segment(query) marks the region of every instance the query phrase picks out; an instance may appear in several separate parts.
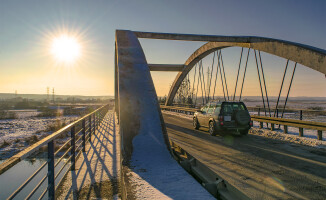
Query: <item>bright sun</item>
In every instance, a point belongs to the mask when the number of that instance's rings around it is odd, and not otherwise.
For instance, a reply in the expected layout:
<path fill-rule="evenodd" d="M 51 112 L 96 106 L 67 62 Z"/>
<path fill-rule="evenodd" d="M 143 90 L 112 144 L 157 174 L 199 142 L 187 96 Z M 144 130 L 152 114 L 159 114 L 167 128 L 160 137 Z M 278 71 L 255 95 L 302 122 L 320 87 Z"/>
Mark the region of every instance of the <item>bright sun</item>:
<path fill-rule="evenodd" d="M 69 35 L 62 35 L 53 39 L 51 49 L 51 53 L 55 58 L 57 61 L 65 63 L 72 63 L 78 59 L 80 55 L 81 49 L 81 47 L 76 38 L 68 36 Z"/>

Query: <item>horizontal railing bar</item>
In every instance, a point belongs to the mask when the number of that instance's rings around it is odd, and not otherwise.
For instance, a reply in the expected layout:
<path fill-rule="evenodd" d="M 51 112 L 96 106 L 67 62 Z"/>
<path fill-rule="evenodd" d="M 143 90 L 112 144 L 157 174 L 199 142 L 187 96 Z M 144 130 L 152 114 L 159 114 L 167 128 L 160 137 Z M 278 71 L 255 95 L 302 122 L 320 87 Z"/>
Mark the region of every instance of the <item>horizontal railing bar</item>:
<path fill-rule="evenodd" d="M 82 140 L 82 135 L 75 141 L 76 145 L 80 140 L 81 138 Z"/>
<path fill-rule="evenodd" d="M 48 190 L 48 188 L 46 188 L 39 198 L 38 200 L 41 200 L 44 196 Z"/>
<path fill-rule="evenodd" d="M 72 147 L 68 148 L 67 150 L 59 159 L 55 164 L 54 166 L 56 167 L 61 161 L 63 159 L 64 159 L 65 156 L 70 152 Z"/>
<path fill-rule="evenodd" d="M 69 166 L 67 170 L 61 178 L 56 187 L 55 186 L 55 190 L 57 190 L 61 183 L 64 179 L 65 177 L 69 172 L 71 168 L 71 166 Z"/>
<path fill-rule="evenodd" d="M 271 120 L 279 122 L 286 122 L 299 124 L 313 126 L 325 127 L 326 129 L 326 123 L 320 122 L 304 121 L 303 120 L 291 119 L 280 118 L 272 117 L 268 117 L 255 115 L 251 115 L 252 118 L 264 120 Z"/>
<path fill-rule="evenodd" d="M 77 135 L 81 133 L 83 129 L 81 128 L 79 131 L 78 130 L 76 134 L 75 132 L 75 136 L 79 136 Z"/>
<path fill-rule="evenodd" d="M 89 133 L 85 138 L 85 143 L 89 141 L 90 137 L 89 138 Z"/>
<path fill-rule="evenodd" d="M 71 139 L 67 139 L 69 140 L 67 141 L 56 151 L 54 155 L 56 156 L 66 145 L 70 143 Z"/>
<path fill-rule="evenodd" d="M 43 177 L 43 178 L 38 184 L 26 198 L 25 197 L 26 200 L 31 198 L 31 197 L 43 183 L 46 179 L 47 177 L 47 175 Z"/>
<path fill-rule="evenodd" d="M 56 179 L 64 168 L 70 161 L 72 157 L 73 156 L 69 156 L 69 159 L 68 157 L 64 164 L 60 169 L 56 175 L 55 174 L 55 179 Z"/>
<path fill-rule="evenodd" d="M 22 160 L 18 157 L 12 157 L 6 160 L 2 163 L 0 165 L 0 175 L 9 169 L 16 164 Z"/>
<path fill-rule="evenodd" d="M 294 127 L 310 129 L 317 130 L 321 130 L 326 131 L 326 127 L 313 125 L 299 124 L 300 123 L 290 122 L 277 120 L 273 120 L 267 119 L 269 120 L 257 118 L 252 117 L 253 122 L 254 121 L 263 122 L 274 124 L 277 124 L 289 126 Z"/>
<path fill-rule="evenodd" d="M 15 192 L 11 194 L 11 196 L 6 199 L 10 200 L 8 199 L 13 199 L 28 183 L 44 168 L 47 164 L 47 162 L 46 162 L 41 166 L 26 180 Z"/>
<path fill-rule="evenodd" d="M 82 149 L 81 149 L 76 156 L 76 161 L 78 159 L 82 152 Z"/>
<path fill-rule="evenodd" d="M 77 152 L 78 148 L 82 146 L 82 143 L 81 142 L 78 146 L 77 145 L 75 149 L 77 150 L 74 152 Z"/>

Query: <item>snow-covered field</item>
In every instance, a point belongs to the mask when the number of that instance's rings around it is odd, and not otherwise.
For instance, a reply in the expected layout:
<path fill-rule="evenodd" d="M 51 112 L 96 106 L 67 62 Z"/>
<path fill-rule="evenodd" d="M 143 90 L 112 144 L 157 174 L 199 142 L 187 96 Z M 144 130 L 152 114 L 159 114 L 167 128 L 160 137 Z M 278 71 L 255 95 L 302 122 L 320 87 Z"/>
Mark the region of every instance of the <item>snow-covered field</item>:
<path fill-rule="evenodd" d="M 47 131 L 49 125 L 55 123 L 59 121 L 68 124 L 78 118 L 77 116 L 68 116 L 51 118 L 37 117 L 35 116 L 39 113 L 35 110 L 23 110 L 19 111 L 15 110 L 18 117 L 17 119 L 5 120 L 0 120 L 0 160 L 5 159 L 10 157 L 19 151 L 30 145 L 30 141 L 29 143 L 28 140 L 34 139 L 35 142 L 35 135 L 38 140 L 52 133 L 53 132 Z"/>
<path fill-rule="evenodd" d="M 304 129 L 304 137 L 300 137 L 298 136 L 299 132 L 298 128 L 292 127 L 288 127 L 288 134 L 284 134 L 283 131 L 283 127 L 281 127 L 281 129 L 273 131 L 270 130 L 265 127 L 264 129 L 259 129 L 259 124 L 258 122 L 254 122 L 254 126 L 251 130 L 249 134 L 257 135 L 259 136 L 271 138 L 279 140 L 286 141 L 294 143 L 303 144 L 309 146 L 326 149 L 326 135 L 324 132 L 323 137 L 323 141 L 317 140 L 317 132 L 316 130 L 312 130 Z M 187 115 L 182 113 L 178 113 L 169 111 L 162 110 L 162 113 L 165 113 L 188 119 L 192 119 L 193 115 Z M 266 126 L 266 124 L 263 125 Z"/>

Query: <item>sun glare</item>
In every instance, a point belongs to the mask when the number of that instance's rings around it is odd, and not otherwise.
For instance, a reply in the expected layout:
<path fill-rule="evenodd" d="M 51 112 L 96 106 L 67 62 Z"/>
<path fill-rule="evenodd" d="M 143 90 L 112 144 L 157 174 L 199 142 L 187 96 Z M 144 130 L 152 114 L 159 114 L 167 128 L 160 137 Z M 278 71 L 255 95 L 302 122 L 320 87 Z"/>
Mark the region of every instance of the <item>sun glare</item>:
<path fill-rule="evenodd" d="M 62 35 L 53 39 L 51 49 L 51 53 L 55 58 L 58 62 L 61 62 L 70 64 L 76 61 L 80 56 L 81 51 L 81 47 L 76 38 L 65 35 Z"/>

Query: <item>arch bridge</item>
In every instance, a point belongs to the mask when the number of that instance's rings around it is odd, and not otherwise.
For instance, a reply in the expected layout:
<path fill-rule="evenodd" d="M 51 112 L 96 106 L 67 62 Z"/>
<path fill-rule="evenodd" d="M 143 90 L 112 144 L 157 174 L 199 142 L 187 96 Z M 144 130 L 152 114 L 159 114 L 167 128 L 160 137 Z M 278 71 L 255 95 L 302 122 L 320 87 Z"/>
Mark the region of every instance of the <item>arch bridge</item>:
<path fill-rule="evenodd" d="M 209 35 L 180 34 L 168 33 L 141 32 L 125 30 L 116 30 L 115 53 L 115 108 L 119 119 L 121 138 L 122 164 L 128 168 L 128 163 L 132 162 L 133 157 L 147 154 L 144 145 L 148 147 L 147 150 L 154 152 L 161 143 L 158 141 L 163 141 L 169 152 L 174 151 L 174 147 L 171 148 L 156 92 L 150 72 L 153 71 L 171 71 L 178 72 L 173 83 L 165 102 L 165 106 L 171 106 L 178 94 L 178 90 L 189 77 L 189 73 L 193 69 L 195 70 L 192 88 L 187 85 L 192 102 L 197 100 L 198 87 L 201 87 L 201 96 L 203 104 L 216 97 L 215 94 L 216 81 L 219 74 L 222 85 L 224 100 L 235 100 L 236 96 L 241 100 L 242 93 L 250 51 L 254 53 L 259 81 L 260 90 L 264 106 L 265 108 L 265 100 L 269 110 L 269 117 L 271 117 L 271 109 L 269 103 L 265 78 L 261 56 L 261 52 L 281 57 L 287 60 L 275 109 L 274 116 L 278 106 L 286 73 L 290 61 L 294 62 L 294 66 L 283 110 L 284 111 L 291 87 L 297 63 L 326 75 L 326 52 L 325 50 L 302 44 L 277 39 L 251 36 L 231 36 Z M 199 48 L 182 64 L 167 64 L 147 63 L 145 55 L 138 38 L 166 40 L 199 41 L 206 43 Z M 230 47 L 241 47 L 241 52 L 234 93 L 229 95 L 223 62 L 221 50 Z M 205 83 L 202 60 L 213 52 L 213 61 L 212 68 L 208 70 L 207 83 Z M 213 81 L 214 58 L 217 59 L 215 86 Z M 240 94 L 236 93 L 238 83 L 243 76 L 241 85 L 239 90 Z M 244 64 L 244 74 L 240 75 L 240 69 Z M 136 141 L 144 140 L 141 146 Z M 122 174 L 127 174 L 129 171 L 122 171 Z M 194 85 L 197 79 L 197 90 Z M 129 196 L 126 190 L 124 195 Z M 126 179 L 126 185 L 129 184 L 127 178 Z M 247 49 L 247 55 L 245 55 L 245 49 Z M 198 72 L 196 78 L 196 69 Z"/>

